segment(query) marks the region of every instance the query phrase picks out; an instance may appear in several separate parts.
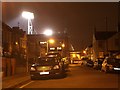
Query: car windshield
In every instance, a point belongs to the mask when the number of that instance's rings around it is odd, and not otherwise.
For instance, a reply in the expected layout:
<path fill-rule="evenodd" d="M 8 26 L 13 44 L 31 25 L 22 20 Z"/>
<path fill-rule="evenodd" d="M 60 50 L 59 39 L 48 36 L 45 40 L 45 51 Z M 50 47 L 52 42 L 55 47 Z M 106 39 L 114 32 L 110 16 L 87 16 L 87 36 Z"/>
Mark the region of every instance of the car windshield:
<path fill-rule="evenodd" d="M 120 59 L 113 58 L 109 58 L 108 60 L 108 64 L 119 64 L 120 66 Z"/>
<path fill-rule="evenodd" d="M 102 63 L 104 60 L 104 58 L 98 58 L 98 63 L 101 64 L 102 64 Z"/>
<path fill-rule="evenodd" d="M 46 57 L 48 58 L 39 58 L 37 61 L 38 64 L 41 65 L 53 65 L 58 63 L 60 61 L 58 59 L 53 57 L 48 57 L 50 58 Z"/>

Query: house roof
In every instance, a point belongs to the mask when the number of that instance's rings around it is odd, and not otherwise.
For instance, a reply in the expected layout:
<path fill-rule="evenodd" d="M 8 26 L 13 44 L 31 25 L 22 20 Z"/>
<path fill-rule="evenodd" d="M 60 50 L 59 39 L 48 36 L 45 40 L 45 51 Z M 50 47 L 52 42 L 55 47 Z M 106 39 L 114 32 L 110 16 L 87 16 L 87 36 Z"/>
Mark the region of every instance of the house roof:
<path fill-rule="evenodd" d="M 117 33 L 118 32 L 112 31 L 107 32 L 109 31 L 97 31 L 96 30 L 95 35 L 96 40 L 105 40 L 113 36 L 113 35 Z"/>
<path fill-rule="evenodd" d="M 6 24 L 7 23 L 2 22 L 2 27 L 3 31 L 4 29 L 11 32 L 12 28 Z"/>

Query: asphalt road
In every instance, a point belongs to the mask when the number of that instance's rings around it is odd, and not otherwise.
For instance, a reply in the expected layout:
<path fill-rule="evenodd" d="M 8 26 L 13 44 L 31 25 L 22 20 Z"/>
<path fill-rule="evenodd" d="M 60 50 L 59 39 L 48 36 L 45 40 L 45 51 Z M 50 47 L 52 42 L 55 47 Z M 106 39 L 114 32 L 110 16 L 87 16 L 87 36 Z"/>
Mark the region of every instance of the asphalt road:
<path fill-rule="evenodd" d="M 67 76 L 63 78 L 58 79 L 54 79 L 40 80 L 32 80 L 29 82 L 21 86 L 18 87 L 20 88 L 117 88 L 119 87 L 118 82 L 119 84 L 118 74 L 107 74 L 103 72 L 96 70 L 93 69 L 93 68 L 81 66 L 70 65 L 69 70 L 67 73 Z"/>

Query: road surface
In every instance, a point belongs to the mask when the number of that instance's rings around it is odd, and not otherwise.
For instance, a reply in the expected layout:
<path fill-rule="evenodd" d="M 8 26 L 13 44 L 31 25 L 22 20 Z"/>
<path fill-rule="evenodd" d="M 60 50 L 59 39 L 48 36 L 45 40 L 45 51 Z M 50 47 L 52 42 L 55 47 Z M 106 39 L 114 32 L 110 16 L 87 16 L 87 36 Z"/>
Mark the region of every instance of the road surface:
<path fill-rule="evenodd" d="M 54 79 L 40 80 L 32 80 L 29 82 L 21 86 L 18 87 L 20 88 L 117 88 L 119 87 L 118 82 L 119 84 L 118 74 L 107 74 L 98 70 L 92 69 L 94 68 L 82 66 L 70 65 L 69 70 L 67 73 L 67 76 L 63 78 L 58 79 Z"/>

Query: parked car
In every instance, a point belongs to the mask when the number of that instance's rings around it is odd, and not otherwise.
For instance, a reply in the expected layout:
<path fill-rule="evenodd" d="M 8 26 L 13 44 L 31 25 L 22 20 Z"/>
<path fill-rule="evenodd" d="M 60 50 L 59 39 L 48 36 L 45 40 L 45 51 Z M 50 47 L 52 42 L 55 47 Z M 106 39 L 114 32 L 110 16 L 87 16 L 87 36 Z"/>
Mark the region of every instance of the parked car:
<path fill-rule="evenodd" d="M 64 68 L 67 69 L 70 63 L 70 61 L 68 57 L 64 57 L 63 59 L 62 57 L 62 60 L 64 64 Z"/>
<path fill-rule="evenodd" d="M 81 61 L 81 65 L 86 65 L 87 63 L 88 58 L 82 58 Z"/>
<path fill-rule="evenodd" d="M 94 65 L 93 68 L 99 70 L 101 70 L 102 64 L 104 60 L 104 58 L 98 58 L 94 61 Z"/>
<path fill-rule="evenodd" d="M 81 60 L 77 59 L 73 59 L 75 60 L 71 60 L 71 64 L 81 64 Z"/>
<path fill-rule="evenodd" d="M 92 60 L 88 59 L 86 65 L 90 67 L 93 67 L 94 66 L 94 62 Z"/>
<path fill-rule="evenodd" d="M 57 52 L 51 52 L 47 53 L 46 57 L 56 57 L 60 59 L 62 59 L 62 56 Z"/>
<path fill-rule="evenodd" d="M 120 59 L 114 58 L 108 57 L 110 58 L 106 57 L 108 58 L 104 58 L 106 59 L 103 61 L 101 70 L 107 72 L 105 73 L 110 72 L 120 72 Z"/>
<path fill-rule="evenodd" d="M 55 57 L 45 57 L 43 58 L 38 58 L 37 62 L 32 65 L 30 69 L 30 73 L 31 79 L 35 79 L 45 77 L 53 77 L 53 78 L 57 76 L 61 76 L 64 75 L 65 71 L 64 73 L 63 63 L 61 62 L 62 61 Z"/>

